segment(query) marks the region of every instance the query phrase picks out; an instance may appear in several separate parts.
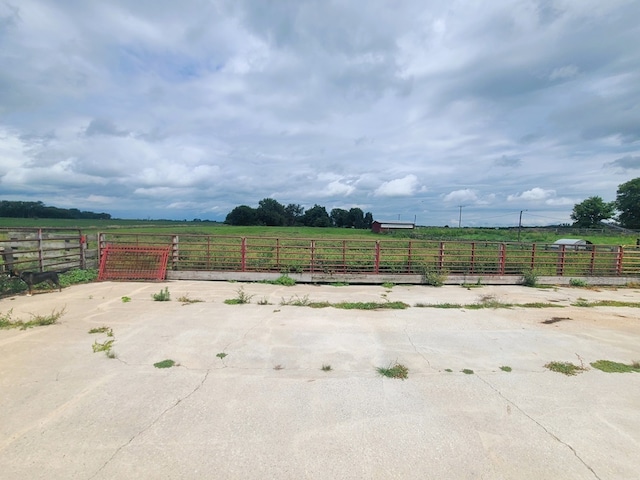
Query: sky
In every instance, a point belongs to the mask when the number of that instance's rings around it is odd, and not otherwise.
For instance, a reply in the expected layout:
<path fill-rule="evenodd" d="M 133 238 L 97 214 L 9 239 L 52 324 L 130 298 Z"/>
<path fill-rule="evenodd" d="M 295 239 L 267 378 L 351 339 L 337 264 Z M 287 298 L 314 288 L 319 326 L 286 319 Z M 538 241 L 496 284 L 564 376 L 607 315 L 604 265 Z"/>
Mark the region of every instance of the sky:
<path fill-rule="evenodd" d="M 568 224 L 573 206 L 592 195 L 615 201 L 617 186 L 640 175 L 640 0 L 366 0 L 108 0 L 0 0 L 0 200 L 40 201 L 53 206 L 109 213 L 115 218 L 223 220 L 236 205 L 258 206 L 260 199 L 273 198 L 283 204 L 349 209 L 357 206 L 378 220 L 415 221 L 421 225 L 504 226 L 527 225 Z"/>

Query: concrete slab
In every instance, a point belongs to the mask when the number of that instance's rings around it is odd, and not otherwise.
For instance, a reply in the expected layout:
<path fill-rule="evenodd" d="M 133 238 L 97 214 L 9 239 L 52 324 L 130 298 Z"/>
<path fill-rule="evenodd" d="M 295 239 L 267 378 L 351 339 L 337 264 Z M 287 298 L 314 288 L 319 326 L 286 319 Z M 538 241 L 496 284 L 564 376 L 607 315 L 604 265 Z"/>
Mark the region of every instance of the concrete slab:
<path fill-rule="evenodd" d="M 25 330 L 0 330 L 0 476 L 4 479 L 74 478 L 87 479 L 134 478 L 423 479 L 428 478 L 637 479 L 640 430 L 640 374 L 609 374 L 593 369 L 571 378 L 545 369 L 548 361 L 570 361 L 577 364 L 605 359 L 627 363 L 639 359 L 640 310 L 628 307 L 572 308 L 576 299 L 640 301 L 639 289 L 534 289 L 516 286 L 475 288 L 408 286 L 284 286 L 222 282 L 175 281 L 163 283 L 101 283 L 75 286 L 59 292 L 0 299 L 0 312 L 19 320 L 65 308 L 59 324 Z M 331 302 L 404 301 L 412 307 L 402 310 L 363 311 L 281 305 L 294 299 Z M 549 303 L 554 308 L 446 309 L 414 306 L 444 303 L 469 304 L 489 298 L 507 303 Z M 92 351 L 92 344 L 109 338 L 87 332 L 103 325 L 113 329 L 115 360 Z M 374 369 L 397 362 L 409 367 L 409 378 L 405 381 L 380 377 Z M 226 305 L 223 300 L 237 297 L 239 288 L 252 297 L 250 305 Z M 156 303 L 151 296 L 168 286 L 173 300 Z M 153 363 L 170 358 L 180 365 L 158 370 Z M 203 301 L 187 304 L 177 301 L 182 296 Z M 554 317 L 564 319 L 551 324 L 541 323 Z M 509 374 L 499 369 L 506 365 L 514 369 Z"/>

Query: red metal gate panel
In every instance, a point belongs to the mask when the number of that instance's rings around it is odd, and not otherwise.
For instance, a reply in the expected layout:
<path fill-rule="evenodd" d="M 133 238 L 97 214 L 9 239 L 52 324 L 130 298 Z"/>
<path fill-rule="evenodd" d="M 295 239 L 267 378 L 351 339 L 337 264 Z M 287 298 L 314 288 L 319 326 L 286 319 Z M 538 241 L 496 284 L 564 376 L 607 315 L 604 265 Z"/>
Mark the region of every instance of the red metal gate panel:
<path fill-rule="evenodd" d="M 171 246 L 166 247 L 162 247 L 131 245 L 126 246 L 109 244 L 104 248 L 100 264 L 98 280 L 165 280 L 168 259 L 171 251 Z"/>

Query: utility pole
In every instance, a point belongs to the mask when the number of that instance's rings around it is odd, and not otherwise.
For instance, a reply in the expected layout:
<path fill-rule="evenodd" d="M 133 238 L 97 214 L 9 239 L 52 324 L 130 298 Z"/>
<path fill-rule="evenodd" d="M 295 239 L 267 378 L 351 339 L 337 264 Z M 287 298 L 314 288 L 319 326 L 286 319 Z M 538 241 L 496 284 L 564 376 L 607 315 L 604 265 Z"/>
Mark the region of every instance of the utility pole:
<path fill-rule="evenodd" d="M 522 216 L 524 211 L 528 211 L 526 209 L 525 210 L 521 210 L 519 215 L 518 232 L 518 242 L 520 242 L 521 233 L 522 223 Z"/>
<path fill-rule="evenodd" d="M 459 205 L 459 223 L 458 228 L 461 228 L 462 209 L 464 207 L 463 205 Z"/>

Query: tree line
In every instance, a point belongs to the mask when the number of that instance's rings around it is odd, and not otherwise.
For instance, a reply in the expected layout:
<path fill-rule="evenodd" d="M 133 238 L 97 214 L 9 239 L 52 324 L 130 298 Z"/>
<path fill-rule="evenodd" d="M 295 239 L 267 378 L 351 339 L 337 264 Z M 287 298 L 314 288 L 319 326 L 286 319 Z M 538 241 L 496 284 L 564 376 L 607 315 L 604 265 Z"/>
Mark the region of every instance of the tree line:
<path fill-rule="evenodd" d="M 230 225 L 243 226 L 261 225 L 266 226 L 299 226 L 322 227 L 338 227 L 362 229 L 370 229 L 373 222 L 373 215 L 369 212 L 364 213 L 362 209 L 358 208 L 345 209 L 333 208 L 329 214 L 325 207 L 317 204 L 306 211 L 300 204 L 292 204 L 284 205 L 271 198 L 260 200 L 257 209 L 244 205 L 237 206 L 226 216 L 225 223 Z"/>
<path fill-rule="evenodd" d="M 41 201 L 32 202 L 16 201 L 6 201 L 0 201 L 0 217 L 17 218 L 45 218 L 68 219 L 110 219 L 111 215 L 107 213 L 96 213 L 88 211 L 81 211 L 75 208 L 67 209 L 44 205 Z"/>
<path fill-rule="evenodd" d="M 578 204 L 574 205 L 571 217 L 574 222 L 574 226 L 587 228 L 597 226 L 602 220 L 615 219 L 622 227 L 630 229 L 640 229 L 640 177 L 619 185 L 617 192 L 616 201 L 606 202 L 599 196 L 594 196 L 590 197 Z"/>

